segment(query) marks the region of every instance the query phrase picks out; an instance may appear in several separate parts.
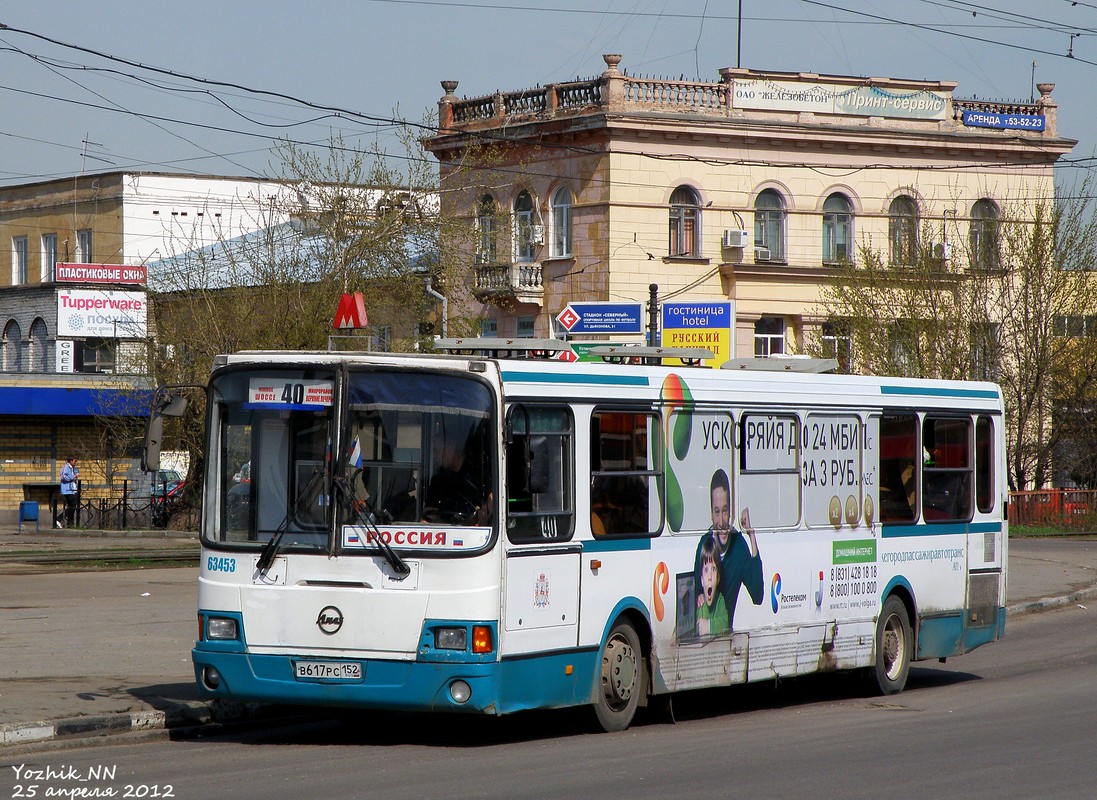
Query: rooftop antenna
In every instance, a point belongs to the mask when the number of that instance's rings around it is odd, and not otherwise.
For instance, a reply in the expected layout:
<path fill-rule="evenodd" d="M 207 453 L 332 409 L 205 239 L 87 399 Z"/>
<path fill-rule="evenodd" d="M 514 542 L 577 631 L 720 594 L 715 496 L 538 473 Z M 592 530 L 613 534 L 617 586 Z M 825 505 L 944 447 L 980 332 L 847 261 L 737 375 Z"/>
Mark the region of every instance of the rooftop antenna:
<path fill-rule="evenodd" d="M 1035 72 L 1037 65 L 1037 61 L 1034 59 L 1032 62 L 1032 77 L 1030 93 L 1030 103 L 1035 101 Z"/>

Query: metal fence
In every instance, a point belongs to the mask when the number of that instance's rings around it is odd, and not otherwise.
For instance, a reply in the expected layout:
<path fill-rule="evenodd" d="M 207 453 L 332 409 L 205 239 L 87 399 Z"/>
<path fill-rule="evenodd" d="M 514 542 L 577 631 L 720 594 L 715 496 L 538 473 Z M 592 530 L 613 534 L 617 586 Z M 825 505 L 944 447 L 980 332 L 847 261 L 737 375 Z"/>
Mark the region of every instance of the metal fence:
<path fill-rule="evenodd" d="M 1063 489 L 1050 489 L 1015 492 L 1010 493 L 1009 520 L 1011 525 L 1043 526 L 1077 530 L 1097 530 L 1097 490 Z"/>
<path fill-rule="evenodd" d="M 109 498 L 80 498 L 76 506 L 73 527 L 94 530 L 124 530 L 128 529 L 145 530 L 163 528 L 183 530 L 198 530 L 200 508 L 168 500 L 166 504 L 162 497 L 136 499 L 132 498 L 115 499 Z M 57 494 L 51 501 L 47 523 L 50 527 L 64 518 L 64 503 Z"/>

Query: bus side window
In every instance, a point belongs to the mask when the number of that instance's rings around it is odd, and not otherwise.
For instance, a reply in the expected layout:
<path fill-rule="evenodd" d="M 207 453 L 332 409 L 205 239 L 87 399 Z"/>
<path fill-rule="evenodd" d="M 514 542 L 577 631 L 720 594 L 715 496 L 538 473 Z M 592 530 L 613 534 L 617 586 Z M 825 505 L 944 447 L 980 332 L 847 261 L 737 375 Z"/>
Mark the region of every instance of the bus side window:
<path fill-rule="evenodd" d="M 604 411 L 593 414 L 591 428 L 591 529 L 595 536 L 632 535 L 651 535 L 660 531 L 662 514 L 658 492 L 661 485 L 661 449 L 657 439 L 660 428 L 655 414 L 617 411 Z"/>
<path fill-rule="evenodd" d="M 975 475 L 976 485 L 976 503 L 978 510 L 982 513 L 988 513 L 994 510 L 995 503 L 994 480 L 994 442 L 993 435 L 994 431 L 991 419 L 985 416 L 980 416 L 977 420 L 975 429 L 976 453 Z"/>
<path fill-rule="evenodd" d="M 882 523 L 913 522 L 916 516 L 918 472 L 916 458 L 917 436 L 917 417 L 913 414 L 893 414 L 883 416 L 880 423 L 880 518 Z"/>
<path fill-rule="evenodd" d="M 574 530 L 574 483 L 573 422 L 570 410 L 562 407 L 532 407 L 522 404 L 511 408 L 508 418 L 506 509 L 508 537 L 514 542 L 565 541 L 572 537 Z"/>
<path fill-rule="evenodd" d="M 971 422 L 969 418 L 944 418 L 926 417 L 923 423 L 923 447 L 924 451 L 922 509 L 923 516 L 928 522 L 968 520 L 972 514 L 972 461 L 970 449 Z"/>

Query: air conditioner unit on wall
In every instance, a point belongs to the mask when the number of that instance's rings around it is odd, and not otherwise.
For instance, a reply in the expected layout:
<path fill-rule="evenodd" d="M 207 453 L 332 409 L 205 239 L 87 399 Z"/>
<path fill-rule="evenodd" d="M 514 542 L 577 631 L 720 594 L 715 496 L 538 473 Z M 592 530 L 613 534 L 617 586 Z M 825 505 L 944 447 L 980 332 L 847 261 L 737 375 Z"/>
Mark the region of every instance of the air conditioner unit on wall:
<path fill-rule="evenodd" d="M 728 229 L 723 231 L 722 243 L 722 247 L 727 248 L 743 248 L 749 246 L 750 240 L 750 232 L 746 230 Z"/>
<path fill-rule="evenodd" d="M 937 260 L 944 261 L 950 260 L 952 256 L 952 245 L 947 242 L 934 242 L 931 246 L 932 257 Z"/>
<path fill-rule="evenodd" d="M 769 249 L 764 247 L 756 247 L 754 249 L 754 257 L 756 261 L 769 261 L 771 258 L 771 253 Z"/>
<path fill-rule="evenodd" d="M 530 232 L 529 236 L 531 244 L 540 245 L 544 243 L 545 239 L 545 227 L 542 225 L 532 225 L 530 228 Z"/>

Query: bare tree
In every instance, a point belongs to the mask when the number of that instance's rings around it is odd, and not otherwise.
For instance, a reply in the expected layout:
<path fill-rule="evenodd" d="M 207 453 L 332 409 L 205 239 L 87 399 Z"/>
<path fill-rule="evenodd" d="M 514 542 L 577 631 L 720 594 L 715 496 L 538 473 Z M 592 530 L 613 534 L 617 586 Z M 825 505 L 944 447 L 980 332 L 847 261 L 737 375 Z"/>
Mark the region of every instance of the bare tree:
<path fill-rule="evenodd" d="M 199 241 L 181 231 L 174 248 L 176 255 L 149 272 L 154 287 L 153 324 L 157 346 L 149 350 L 147 371 L 155 384 L 205 383 L 216 354 L 249 349 L 326 350 L 333 331 L 332 322 L 342 293 L 363 292 L 370 328 L 350 342 L 351 349 L 412 350 L 430 337 L 441 318 L 438 296 L 447 297 L 451 310 L 466 305 L 471 258 L 467 242 L 474 234 L 466 220 L 445 219 L 440 212 L 437 165 L 424 151 L 410 126 L 398 134 L 403 152 L 391 156 L 380 147 L 353 147 L 337 137 L 318 150 L 285 143 L 279 149 L 281 172 L 274 197 L 252 207 L 252 218 L 218 235 L 216 242 Z M 165 432 L 165 441 L 192 454 L 191 475 L 200 474 L 202 411 L 198 402 Z"/>
<path fill-rule="evenodd" d="M 1002 385 L 1005 406 L 1010 488 L 1019 489 L 1046 486 L 1053 478 L 1053 466 L 1060 474 L 1072 472 L 1070 441 L 1097 439 L 1089 420 L 1097 406 L 1097 275 L 1097 230 L 1090 193 L 1083 188 L 1069 199 L 1012 205 L 977 237 L 953 228 L 955 251 L 920 246 L 910 265 L 890 264 L 885 255 L 864 245 L 858 263 L 840 266 L 834 279 L 821 293 L 820 311 L 829 321 L 830 340 L 816 335 L 807 348 L 817 354 L 832 354 L 834 330 L 848 338 L 854 371 L 870 374 L 957 379 L 990 379 Z M 925 230 L 923 242 L 934 238 Z"/>

